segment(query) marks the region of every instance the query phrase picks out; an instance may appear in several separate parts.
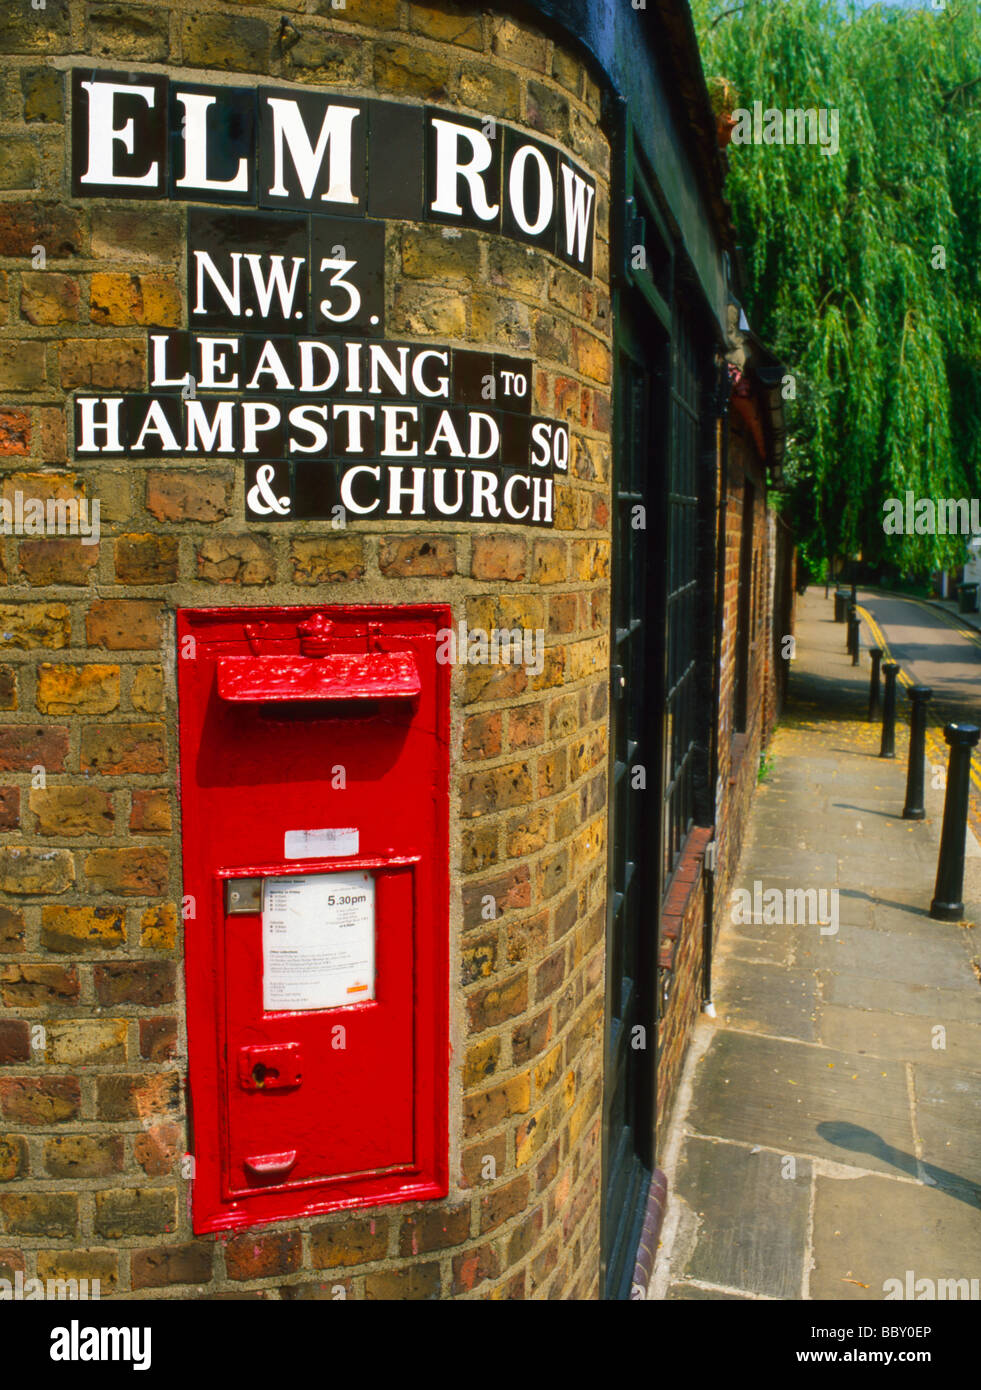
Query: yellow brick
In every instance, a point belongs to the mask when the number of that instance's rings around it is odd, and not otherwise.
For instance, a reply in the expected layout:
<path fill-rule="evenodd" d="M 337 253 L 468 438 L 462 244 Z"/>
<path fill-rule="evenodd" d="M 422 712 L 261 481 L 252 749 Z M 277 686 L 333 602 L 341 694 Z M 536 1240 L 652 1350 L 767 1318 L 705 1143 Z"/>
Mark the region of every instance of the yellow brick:
<path fill-rule="evenodd" d="M 53 1021 L 46 1024 L 47 1037 L 46 1060 L 52 1063 L 68 1065 L 87 1065 L 125 1060 L 127 1024 L 124 1019 L 85 1019 L 87 1020 Z"/>
<path fill-rule="evenodd" d="M 150 949 L 172 949 L 176 946 L 177 936 L 177 911 L 174 904 L 163 904 L 144 911 L 141 918 L 140 946 Z"/>

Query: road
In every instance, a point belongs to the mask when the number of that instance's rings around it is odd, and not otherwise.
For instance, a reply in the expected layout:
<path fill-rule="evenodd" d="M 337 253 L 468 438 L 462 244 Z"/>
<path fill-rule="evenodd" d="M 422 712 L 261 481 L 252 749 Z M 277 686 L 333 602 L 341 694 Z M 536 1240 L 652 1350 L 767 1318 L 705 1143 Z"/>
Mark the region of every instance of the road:
<path fill-rule="evenodd" d="M 885 646 L 891 659 L 899 663 L 901 685 L 921 684 L 930 687 L 934 692 L 928 708 L 930 727 L 928 738 L 928 760 L 946 762 L 946 748 L 941 730 L 946 722 L 981 723 L 981 634 L 956 616 L 920 601 L 863 589 L 858 590 L 858 605 L 863 622 L 862 643 Z M 974 802 L 972 819 L 977 824 L 981 806 L 981 744 L 972 764 Z M 898 712 L 901 718 L 905 715 L 901 705 Z"/>

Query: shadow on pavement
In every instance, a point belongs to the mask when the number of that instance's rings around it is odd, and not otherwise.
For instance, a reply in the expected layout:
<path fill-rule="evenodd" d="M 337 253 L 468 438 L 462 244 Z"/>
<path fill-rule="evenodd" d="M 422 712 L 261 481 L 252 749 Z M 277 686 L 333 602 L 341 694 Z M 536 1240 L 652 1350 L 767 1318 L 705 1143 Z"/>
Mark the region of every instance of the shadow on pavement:
<path fill-rule="evenodd" d="M 848 1122 L 831 1122 L 818 1123 L 815 1130 L 823 1139 L 837 1147 L 876 1158 L 921 1181 L 926 1180 L 925 1185 L 939 1187 L 952 1196 L 975 1209 L 981 1209 L 981 1191 L 967 1179 L 929 1163 L 917 1160 L 916 1156 L 899 1149 L 885 1141 L 875 1132 Z"/>

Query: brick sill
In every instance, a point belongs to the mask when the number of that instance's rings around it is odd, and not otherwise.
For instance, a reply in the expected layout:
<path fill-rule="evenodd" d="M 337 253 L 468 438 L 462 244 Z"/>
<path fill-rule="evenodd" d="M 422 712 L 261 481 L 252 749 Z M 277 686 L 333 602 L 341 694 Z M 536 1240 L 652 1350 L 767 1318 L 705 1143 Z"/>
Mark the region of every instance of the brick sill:
<path fill-rule="evenodd" d="M 694 892 L 701 882 L 705 848 L 714 836 L 714 827 L 695 827 L 689 834 L 666 893 L 660 915 L 661 925 L 658 967 L 672 969 L 683 922 Z"/>

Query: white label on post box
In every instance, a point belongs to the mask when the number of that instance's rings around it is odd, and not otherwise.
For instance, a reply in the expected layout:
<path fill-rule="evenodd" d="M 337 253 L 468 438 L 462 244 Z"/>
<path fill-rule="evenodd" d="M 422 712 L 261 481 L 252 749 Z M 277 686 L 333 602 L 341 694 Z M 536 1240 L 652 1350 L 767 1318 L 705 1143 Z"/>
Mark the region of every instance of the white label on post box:
<path fill-rule="evenodd" d="M 284 843 L 284 858 L 291 859 L 338 857 L 357 854 L 359 850 L 359 828 L 325 828 L 327 829 L 291 830 L 285 832 Z"/>
<path fill-rule="evenodd" d="M 373 876 L 363 870 L 343 873 L 270 878 L 264 879 L 262 910 L 263 957 L 263 1006 L 266 1011 L 327 1009 L 375 999 L 374 951 L 375 885 Z"/>

